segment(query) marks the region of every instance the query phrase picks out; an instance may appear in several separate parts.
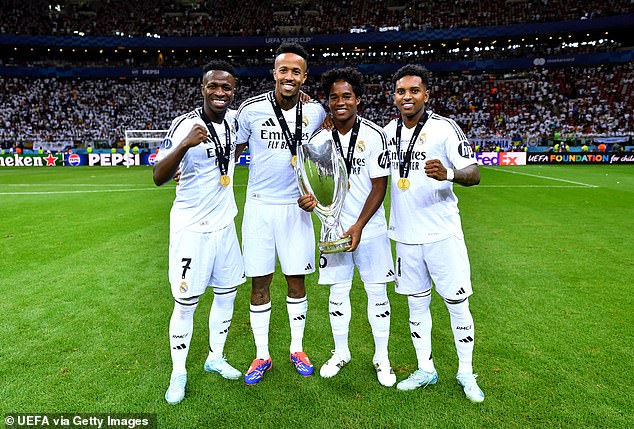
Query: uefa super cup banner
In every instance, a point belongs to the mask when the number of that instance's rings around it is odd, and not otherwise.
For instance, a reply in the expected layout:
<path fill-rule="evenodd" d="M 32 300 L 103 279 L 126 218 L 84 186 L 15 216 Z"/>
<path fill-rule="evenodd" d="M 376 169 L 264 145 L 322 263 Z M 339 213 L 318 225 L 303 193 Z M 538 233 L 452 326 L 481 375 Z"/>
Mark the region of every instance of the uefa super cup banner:
<path fill-rule="evenodd" d="M 351 243 L 351 237 L 342 238 L 343 230 L 339 218 L 347 191 L 348 177 L 344 160 L 338 153 L 332 138 L 324 141 L 311 140 L 306 144 L 300 145 L 297 150 L 297 160 L 295 167 L 299 189 L 302 195 L 312 194 L 317 199 L 317 205 L 314 211 L 322 223 L 319 247 L 321 253 L 333 253 L 342 252 L 348 249 Z"/>

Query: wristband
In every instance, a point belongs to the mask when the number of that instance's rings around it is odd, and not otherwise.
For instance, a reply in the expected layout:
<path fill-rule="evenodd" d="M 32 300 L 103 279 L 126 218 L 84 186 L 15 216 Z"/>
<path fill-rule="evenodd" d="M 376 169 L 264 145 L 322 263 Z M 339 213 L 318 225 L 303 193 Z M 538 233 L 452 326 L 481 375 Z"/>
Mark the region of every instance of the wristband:
<path fill-rule="evenodd" d="M 455 176 L 454 169 L 450 168 L 452 169 L 447 169 L 447 178 L 446 180 L 450 182 L 453 182 Z"/>

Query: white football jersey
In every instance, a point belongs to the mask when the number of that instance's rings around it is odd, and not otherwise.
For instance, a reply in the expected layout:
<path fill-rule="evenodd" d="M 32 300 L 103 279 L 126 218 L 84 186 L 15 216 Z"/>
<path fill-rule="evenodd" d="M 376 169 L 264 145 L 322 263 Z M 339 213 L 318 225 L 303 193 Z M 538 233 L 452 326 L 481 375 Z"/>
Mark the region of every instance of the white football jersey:
<path fill-rule="evenodd" d="M 368 120 L 361 118 L 361 122 L 353 156 L 351 170 L 349 176 L 350 187 L 347 192 L 340 218 L 344 231 L 356 222 L 371 191 L 372 187 L 371 178 L 390 176 L 389 161 L 389 155 L 387 149 L 387 141 L 384 131 L 379 126 Z M 383 205 L 381 205 L 363 229 L 362 238 L 367 239 L 385 234 L 387 227 Z M 343 159 L 347 158 L 348 151 L 352 130 L 342 136 L 335 130 L 320 130 L 310 139 L 319 141 L 332 140 L 332 133 L 338 133 L 343 151 Z"/>
<path fill-rule="evenodd" d="M 400 177 L 398 156 L 396 146 L 396 134 L 398 119 L 394 119 L 385 127 L 391 163 L 391 207 L 388 234 L 391 239 L 405 244 L 423 244 L 439 241 L 451 236 L 463 237 L 457 197 L 453 191 L 453 183 L 448 181 L 439 181 L 426 176 L 424 169 L 426 160 L 439 159 L 446 168 L 462 169 L 477 162 L 468 140 L 458 125 L 453 120 L 428 111 L 429 117 L 418 137 L 413 149 L 408 177 L 411 186 L 406 190 L 400 190 L 397 184 Z M 410 129 L 403 125 L 401 135 L 400 158 L 403 159 L 413 134 L 415 127 Z"/>
<path fill-rule="evenodd" d="M 185 228 L 189 230 L 200 232 L 210 232 L 222 229 L 232 223 L 237 213 L 233 189 L 233 176 L 235 165 L 235 119 L 236 111 L 230 109 L 226 112 L 225 119 L 230 127 L 230 135 L 231 147 L 227 175 L 232 179 L 227 187 L 220 185 L 221 174 L 215 150 L 215 146 L 210 133 L 207 141 L 189 149 L 180 163 L 181 176 L 176 191 L 176 195 L 170 214 L 170 232 L 177 232 Z M 202 106 L 192 111 L 174 119 L 156 157 L 156 162 L 160 162 L 169 153 L 186 137 L 195 124 L 205 125 L 202 115 Z M 212 123 L 222 145 L 226 144 L 226 131 L 224 123 L 218 124 Z"/>
<path fill-rule="evenodd" d="M 295 204 L 300 195 L 294 170 L 291 164 L 291 153 L 281 127 L 276 116 L 271 103 L 275 93 L 270 92 L 253 97 L 242 103 L 238 110 L 236 144 L 248 143 L 250 155 L 249 176 L 247 190 L 247 198 L 252 198 L 272 204 Z M 316 100 L 302 105 L 302 142 L 306 142 L 316 129 L 320 127 L 325 118 L 325 111 Z M 297 105 L 288 111 L 282 111 L 291 133 L 294 137 Z"/>

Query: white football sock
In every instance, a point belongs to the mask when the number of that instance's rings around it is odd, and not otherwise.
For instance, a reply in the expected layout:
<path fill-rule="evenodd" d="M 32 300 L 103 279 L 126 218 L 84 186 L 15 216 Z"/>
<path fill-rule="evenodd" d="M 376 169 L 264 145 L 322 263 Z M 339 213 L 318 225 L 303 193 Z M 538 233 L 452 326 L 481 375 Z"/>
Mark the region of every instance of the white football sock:
<path fill-rule="evenodd" d="M 256 348 L 256 358 L 267 360 L 270 356 L 268 346 L 268 338 L 271 310 L 271 302 L 261 305 L 250 305 L 250 321 L 254 337 Z"/>
<path fill-rule="evenodd" d="M 348 342 L 349 326 L 351 318 L 351 314 L 350 291 L 352 286 L 352 281 L 347 282 L 331 284 L 329 299 L 329 317 L 335 345 L 335 352 L 343 358 L 349 357 L 350 354 Z"/>
<path fill-rule="evenodd" d="M 388 345 L 390 326 L 390 311 L 391 313 L 390 303 L 387 295 L 385 283 L 365 283 L 364 286 L 368 299 L 367 304 L 367 314 L 374 338 L 375 348 L 375 353 L 372 361 L 375 363 L 388 359 Z"/>
<path fill-rule="evenodd" d="M 287 296 L 286 300 L 291 334 L 290 354 L 303 351 L 303 336 L 305 327 L 307 310 L 308 308 L 307 297 L 305 296 L 301 298 L 292 298 Z"/>
<path fill-rule="evenodd" d="M 209 323 L 210 348 L 209 355 L 209 359 L 213 360 L 223 356 L 224 347 L 232 319 L 234 307 L 234 303 L 237 292 L 237 288 L 229 289 L 224 289 L 214 288 L 214 298 L 210 312 Z"/>
<path fill-rule="evenodd" d="M 458 303 L 445 302 L 450 314 L 450 319 L 459 362 L 458 373 L 472 373 L 472 362 L 474 346 L 474 325 L 472 315 L 469 309 L 469 303 L 467 298 L 463 301 Z"/>
<path fill-rule="evenodd" d="M 409 322 L 412 341 L 416 352 L 418 364 L 418 368 L 428 372 L 434 372 L 435 369 L 432 357 L 432 343 L 431 339 L 432 327 L 432 319 L 430 310 L 431 294 L 431 289 L 422 293 L 408 296 L 409 314 Z"/>
<path fill-rule="evenodd" d="M 193 318 L 195 310 L 197 306 L 198 301 L 197 299 L 190 305 L 184 305 L 176 301 L 174 307 L 169 326 L 169 335 L 171 354 L 173 369 L 172 374 L 182 374 L 186 373 L 186 361 L 193 332 Z"/>

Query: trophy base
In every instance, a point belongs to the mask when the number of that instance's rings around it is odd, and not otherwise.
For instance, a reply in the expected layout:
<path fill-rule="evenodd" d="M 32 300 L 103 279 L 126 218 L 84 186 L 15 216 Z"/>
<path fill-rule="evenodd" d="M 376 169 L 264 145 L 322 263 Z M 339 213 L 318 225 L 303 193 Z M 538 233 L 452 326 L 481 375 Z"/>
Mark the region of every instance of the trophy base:
<path fill-rule="evenodd" d="M 321 253 L 325 254 L 329 254 L 347 251 L 346 250 L 350 247 L 352 240 L 353 239 L 349 236 L 348 236 L 341 239 L 333 241 L 320 241 L 318 246 Z"/>

